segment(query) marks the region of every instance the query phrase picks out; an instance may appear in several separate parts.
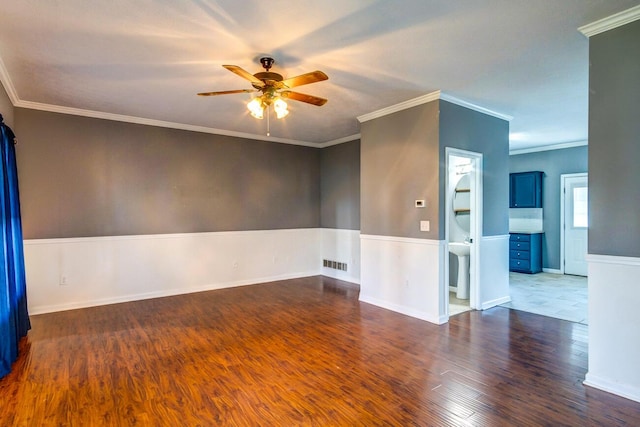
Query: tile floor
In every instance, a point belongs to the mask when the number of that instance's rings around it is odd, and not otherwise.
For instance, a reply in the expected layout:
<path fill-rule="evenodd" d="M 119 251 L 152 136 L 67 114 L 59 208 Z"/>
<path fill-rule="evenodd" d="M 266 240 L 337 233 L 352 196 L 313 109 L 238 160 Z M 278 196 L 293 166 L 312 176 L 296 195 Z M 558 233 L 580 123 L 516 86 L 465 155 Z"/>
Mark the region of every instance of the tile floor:
<path fill-rule="evenodd" d="M 449 295 L 449 315 L 452 316 L 470 310 L 470 300 L 461 300 L 456 297 L 456 292 L 451 292 L 450 290 Z"/>
<path fill-rule="evenodd" d="M 540 273 L 532 275 L 510 272 L 510 294 L 512 301 L 500 306 L 588 325 L 587 310 L 587 278 L 579 276 Z M 457 299 L 455 291 L 449 293 L 449 315 L 453 316 L 470 310 L 469 301 Z"/>
<path fill-rule="evenodd" d="M 584 324 L 588 324 L 587 313 L 587 277 L 541 273 L 532 275 L 510 272 L 510 294 L 512 301 L 500 306 L 514 309 Z"/>

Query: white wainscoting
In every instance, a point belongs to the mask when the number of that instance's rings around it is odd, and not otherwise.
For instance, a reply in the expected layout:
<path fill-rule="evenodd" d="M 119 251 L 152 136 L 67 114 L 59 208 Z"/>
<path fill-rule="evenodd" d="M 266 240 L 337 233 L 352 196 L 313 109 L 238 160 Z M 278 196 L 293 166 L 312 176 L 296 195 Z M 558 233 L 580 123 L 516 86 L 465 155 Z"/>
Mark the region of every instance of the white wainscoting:
<path fill-rule="evenodd" d="M 480 298 L 479 309 L 484 310 L 510 301 L 509 286 L 509 235 L 484 236 L 481 238 L 480 263 L 480 288 L 479 292 Z"/>
<path fill-rule="evenodd" d="M 345 271 L 324 267 L 322 267 L 322 275 L 359 284 L 360 282 L 360 230 L 333 229 L 321 228 L 322 251 L 322 259 L 330 260 L 345 263 L 347 263 L 347 270 Z"/>
<path fill-rule="evenodd" d="M 222 288 L 321 274 L 322 258 L 321 254 L 322 236 L 321 229 L 290 229 L 286 230 L 245 231 L 156 235 L 30 240 L 24 240 L 29 312 L 34 314 Z"/>
<path fill-rule="evenodd" d="M 441 324 L 447 321 L 446 312 L 440 303 L 443 299 L 444 277 L 445 241 L 370 235 L 360 235 L 361 249 L 361 279 L 360 300 L 372 304 L 437 324 Z"/>
<path fill-rule="evenodd" d="M 637 328 L 640 323 L 640 311 L 637 306 L 640 301 L 640 258 L 594 255 L 587 255 L 589 306 L 588 314 L 589 324 L 589 365 L 584 384 L 640 402 L 640 335 Z"/>

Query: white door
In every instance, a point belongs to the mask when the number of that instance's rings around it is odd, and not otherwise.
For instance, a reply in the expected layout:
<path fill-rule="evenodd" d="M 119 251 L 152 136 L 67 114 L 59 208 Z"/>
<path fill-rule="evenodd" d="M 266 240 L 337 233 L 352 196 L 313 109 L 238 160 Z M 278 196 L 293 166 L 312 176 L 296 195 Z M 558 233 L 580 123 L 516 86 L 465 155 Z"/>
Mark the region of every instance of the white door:
<path fill-rule="evenodd" d="M 465 163 L 470 164 L 462 167 L 462 169 L 469 169 L 470 187 L 469 195 L 470 209 L 469 231 L 465 234 L 470 240 L 469 271 L 469 283 L 470 287 L 469 304 L 470 309 L 479 309 L 482 305 L 480 298 L 482 294 L 480 287 L 481 266 L 478 261 L 480 257 L 480 245 L 482 230 L 483 183 L 482 179 L 483 169 L 483 154 L 446 147 L 447 163 L 447 182 L 446 203 L 447 207 L 453 207 L 453 188 L 450 183 L 455 182 L 456 168 L 455 157 L 465 159 Z M 446 279 L 442 282 L 445 286 L 441 295 L 440 308 L 446 307 L 444 314 L 449 315 L 448 303 L 449 299 L 448 261 Z M 446 215 L 445 225 L 446 229 L 445 235 L 447 242 L 452 236 L 452 219 L 450 215 Z M 460 241 L 465 240 L 463 235 Z"/>
<path fill-rule="evenodd" d="M 574 174 L 563 176 L 564 213 L 564 273 L 574 275 L 587 276 L 587 265 L 586 260 L 588 236 L 588 193 L 587 174 Z"/>

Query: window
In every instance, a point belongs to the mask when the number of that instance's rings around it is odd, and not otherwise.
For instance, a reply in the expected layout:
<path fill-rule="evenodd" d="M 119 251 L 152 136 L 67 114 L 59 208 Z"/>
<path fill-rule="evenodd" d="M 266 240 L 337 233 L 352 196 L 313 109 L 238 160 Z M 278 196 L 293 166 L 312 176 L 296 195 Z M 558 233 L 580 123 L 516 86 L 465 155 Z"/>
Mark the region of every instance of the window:
<path fill-rule="evenodd" d="M 582 227 L 584 228 L 588 227 L 588 187 L 573 187 L 573 227 L 576 228 Z"/>

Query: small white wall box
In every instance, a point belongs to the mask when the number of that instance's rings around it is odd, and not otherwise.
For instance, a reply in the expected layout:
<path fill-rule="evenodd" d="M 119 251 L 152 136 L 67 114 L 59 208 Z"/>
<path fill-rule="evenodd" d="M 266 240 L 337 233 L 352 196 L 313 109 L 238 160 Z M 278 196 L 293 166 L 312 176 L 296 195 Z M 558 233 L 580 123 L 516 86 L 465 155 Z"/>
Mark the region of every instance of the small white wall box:
<path fill-rule="evenodd" d="M 426 205 L 425 200 L 415 200 L 415 207 L 420 208 L 424 208 Z"/>

